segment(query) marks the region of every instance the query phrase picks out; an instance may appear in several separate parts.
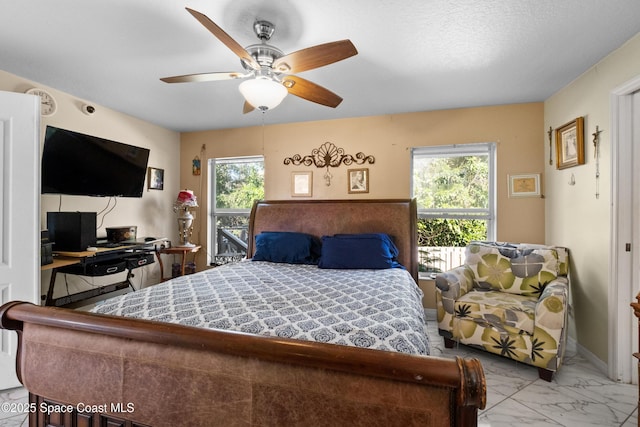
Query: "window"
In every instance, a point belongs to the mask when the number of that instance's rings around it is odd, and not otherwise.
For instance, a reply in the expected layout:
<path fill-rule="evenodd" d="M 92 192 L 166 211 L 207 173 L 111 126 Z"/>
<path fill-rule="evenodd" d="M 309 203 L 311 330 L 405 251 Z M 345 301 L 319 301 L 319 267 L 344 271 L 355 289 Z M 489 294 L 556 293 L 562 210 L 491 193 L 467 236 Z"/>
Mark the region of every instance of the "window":
<path fill-rule="evenodd" d="M 264 199 L 264 163 L 262 155 L 252 157 L 222 158 L 209 160 L 211 197 L 210 228 L 211 232 L 209 246 L 212 250 L 210 264 L 215 265 L 237 260 L 245 257 L 248 243 L 248 224 L 250 212 L 254 201 Z"/>
<path fill-rule="evenodd" d="M 495 240 L 496 232 L 496 221 L 495 144 L 490 142 L 447 146 L 419 147 L 412 149 L 412 193 L 418 203 L 418 243 L 420 255 L 420 271 L 433 273 L 450 269 L 463 263 L 463 248 L 472 240 Z"/>

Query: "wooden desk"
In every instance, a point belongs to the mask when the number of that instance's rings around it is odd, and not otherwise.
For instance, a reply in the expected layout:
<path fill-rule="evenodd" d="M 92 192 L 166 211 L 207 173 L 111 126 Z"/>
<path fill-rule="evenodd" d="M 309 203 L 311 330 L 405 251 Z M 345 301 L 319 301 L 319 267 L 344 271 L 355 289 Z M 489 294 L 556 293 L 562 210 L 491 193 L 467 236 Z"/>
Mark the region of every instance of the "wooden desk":
<path fill-rule="evenodd" d="M 73 257 L 59 256 L 57 254 L 53 258 L 53 262 L 48 264 L 42 265 L 40 266 L 41 271 L 45 271 L 60 268 L 66 266 L 80 263 L 81 260 L 77 257 Z"/>
<path fill-rule="evenodd" d="M 186 257 L 188 253 L 194 253 L 198 252 L 201 247 L 199 244 L 195 246 L 180 246 L 165 248 L 156 249 L 157 254 L 157 258 L 159 262 L 160 268 L 161 277 L 161 281 L 164 281 L 163 264 L 161 259 L 160 254 L 171 254 L 175 255 L 177 254 L 182 255 L 181 264 L 181 275 L 185 275 Z"/>
<path fill-rule="evenodd" d="M 164 243 L 165 238 L 150 240 L 141 239 L 123 242 L 121 246 L 113 247 L 98 247 L 96 251 L 54 251 L 53 263 L 47 264 L 41 266 L 41 271 L 51 270 L 51 276 L 47 293 L 41 297 L 47 306 L 61 306 L 80 301 L 89 298 L 129 287 L 135 290 L 130 281 L 131 273 L 131 269 L 127 268 L 127 277 L 125 281 L 111 284 L 65 296 L 53 299 L 53 295 L 57 273 L 59 269 L 67 273 L 64 267 L 68 267 L 76 265 L 85 265 L 97 262 L 107 262 L 111 260 L 117 261 L 131 256 L 137 253 L 145 252 L 153 254 L 157 248 L 157 244 Z"/>

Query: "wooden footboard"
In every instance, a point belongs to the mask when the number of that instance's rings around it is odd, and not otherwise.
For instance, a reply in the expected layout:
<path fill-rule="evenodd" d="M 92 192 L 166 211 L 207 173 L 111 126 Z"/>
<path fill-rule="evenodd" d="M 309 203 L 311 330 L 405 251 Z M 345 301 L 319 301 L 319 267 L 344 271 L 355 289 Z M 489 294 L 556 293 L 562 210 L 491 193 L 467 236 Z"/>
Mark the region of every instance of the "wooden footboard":
<path fill-rule="evenodd" d="M 30 425 L 48 425 L 219 426 L 341 426 L 411 426 L 468 426 L 477 425 L 477 411 L 485 406 L 486 385 L 482 367 L 477 359 L 449 359 L 413 356 L 398 353 L 194 328 L 177 325 L 101 315 L 11 301 L 0 308 L 0 327 L 17 331 L 20 345 L 16 367 L 19 378 L 32 395 Z"/>

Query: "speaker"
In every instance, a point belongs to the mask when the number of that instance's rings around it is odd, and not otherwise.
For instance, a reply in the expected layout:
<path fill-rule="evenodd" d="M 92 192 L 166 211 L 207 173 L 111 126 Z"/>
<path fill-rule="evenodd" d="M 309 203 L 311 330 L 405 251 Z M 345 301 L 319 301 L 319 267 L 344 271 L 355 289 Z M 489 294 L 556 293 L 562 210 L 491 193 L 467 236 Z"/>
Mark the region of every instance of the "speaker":
<path fill-rule="evenodd" d="M 96 245 L 96 212 L 47 212 L 47 224 L 50 240 L 54 243 L 53 250 L 58 251 L 72 251 L 77 252 L 82 251 L 86 251 L 87 247 Z"/>

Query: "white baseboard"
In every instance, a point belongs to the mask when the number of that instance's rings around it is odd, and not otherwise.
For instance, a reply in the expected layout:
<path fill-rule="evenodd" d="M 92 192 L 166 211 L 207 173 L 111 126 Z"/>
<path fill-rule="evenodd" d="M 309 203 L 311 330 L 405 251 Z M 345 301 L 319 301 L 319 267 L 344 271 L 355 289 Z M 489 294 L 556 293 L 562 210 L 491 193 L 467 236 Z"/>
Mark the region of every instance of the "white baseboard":
<path fill-rule="evenodd" d="M 600 359 L 587 349 L 581 345 L 572 337 L 567 337 L 567 350 L 574 348 L 576 349 L 576 352 L 592 364 L 605 375 L 608 376 L 608 366 L 605 362 Z"/>

